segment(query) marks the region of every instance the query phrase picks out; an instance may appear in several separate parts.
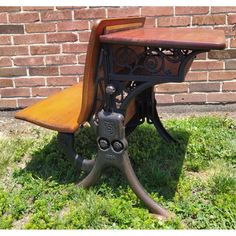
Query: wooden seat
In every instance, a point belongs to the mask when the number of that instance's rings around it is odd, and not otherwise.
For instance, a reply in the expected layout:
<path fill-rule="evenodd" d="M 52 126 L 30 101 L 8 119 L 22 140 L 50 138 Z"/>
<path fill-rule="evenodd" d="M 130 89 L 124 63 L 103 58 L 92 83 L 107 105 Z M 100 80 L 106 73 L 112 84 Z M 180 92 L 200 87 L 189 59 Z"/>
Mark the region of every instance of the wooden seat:
<path fill-rule="evenodd" d="M 53 95 L 16 113 L 15 118 L 24 120 L 38 125 L 47 128 L 60 132 L 67 133 L 73 133 L 78 129 L 80 125 L 87 121 L 92 111 L 95 93 L 96 93 L 95 83 L 95 79 L 98 73 L 97 67 L 100 50 L 100 41 L 99 36 L 104 33 L 117 31 L 134 28 L 142 27 L 146 18 L 140 17 L 132 17 L 123 19 L 121 18 L 100 20 L 94 23 L 89 42 L 86 60 L 84 76 L 84 81 L 79 83 Z M 125 124 L 129 121 L 135 113 L 135 104 L 133 100 L 129 105 L 125 115 Z M 99 106 L 95 106 L 96 109 Z M 98 110 L 95 110 L 94 113 Z"/>

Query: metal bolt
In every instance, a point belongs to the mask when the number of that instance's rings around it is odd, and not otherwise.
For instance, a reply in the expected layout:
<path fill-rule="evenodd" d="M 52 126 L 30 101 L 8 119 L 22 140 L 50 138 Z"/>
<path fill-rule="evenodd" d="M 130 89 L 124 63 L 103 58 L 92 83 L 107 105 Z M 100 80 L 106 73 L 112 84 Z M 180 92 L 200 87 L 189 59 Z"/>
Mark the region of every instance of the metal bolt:
<path fill-rule="evenodd" d="M 112 145 L 114 150 L 117 152 L 119 152 L 123 150 L 124 146 L 122 142 L 118 141 L 114 141 Z"/>
<path fill-rule="evenodd" d="M 98 141 L 100 148 L 104 150 L 109 148 L 109 142 L 105 139 L 102 138 Z"/>
<path fill-rule="evenodd" d="M 114 94 L 116 90 L 114 86 L 112 85 L 108 85 L 106 88 L 106 93 L 110 95 Z"/>

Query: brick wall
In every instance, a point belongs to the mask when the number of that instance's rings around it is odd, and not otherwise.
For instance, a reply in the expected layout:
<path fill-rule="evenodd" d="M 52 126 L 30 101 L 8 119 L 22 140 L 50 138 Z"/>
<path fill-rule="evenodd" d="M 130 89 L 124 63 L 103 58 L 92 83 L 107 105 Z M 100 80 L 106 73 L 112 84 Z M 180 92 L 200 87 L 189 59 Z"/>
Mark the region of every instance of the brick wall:
<path fill-rule="evenodd" d="M 0 109 L 25 107 L 41 99 L 81 80 L 83 75 L 87 44 L 91 27 L 95 18 L 137 16 L 146 16 L 146 27 L 199 27 L 221 29 L 225 31 L 227 39 L 227 51 L 213 51 L 198 56 L 186 78 L 186 82 L 179 84 L 164 84 L 156 87 L 156 98 L 160 104 L 201 103 L 223 103 L 236 102 L 236 26 L 236 7 L 116 7 L 4 7 L 0 7 Z"/>

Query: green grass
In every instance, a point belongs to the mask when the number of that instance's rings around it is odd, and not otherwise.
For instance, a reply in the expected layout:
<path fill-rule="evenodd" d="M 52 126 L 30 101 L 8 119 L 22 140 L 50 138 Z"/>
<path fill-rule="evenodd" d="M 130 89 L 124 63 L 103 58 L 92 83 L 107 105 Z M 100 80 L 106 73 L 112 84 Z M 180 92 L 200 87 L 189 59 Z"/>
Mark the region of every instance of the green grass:
<path fill-rule="evenodd" d="M 236 229 L 236 128 L 234 122 L 227 117 L 195 117 L 167 120 L 164 124 L 170 132 L 180 143 L 175 145 L 166 143 L 158 137 L 153 126 L 145 124 L 136 129 L 129 138 L 129 152 L 134 164 L 135 171 L 141 182 L 153 198 L 175 215 L 169 220 L 159 220 L 152 216 L 131 190 L 118 170 L 114 169 L 107 169 L 99 182 L 93 187 L 88 190 L 76 187 L 77 176 L 76 171 L 67 159 L 61 152 L 56 140 L 56 133 L 32 129 L 33 135 L 29 136 L 5 137 L 0 137 L 0 229 L 16 228 L 33 229 L 184 229 Z M 85 128 L 76 135 L 76 147 L 78 152 L 87 158 L 94 157 L 96 153 L 95 138 L 91 129 Z"/>

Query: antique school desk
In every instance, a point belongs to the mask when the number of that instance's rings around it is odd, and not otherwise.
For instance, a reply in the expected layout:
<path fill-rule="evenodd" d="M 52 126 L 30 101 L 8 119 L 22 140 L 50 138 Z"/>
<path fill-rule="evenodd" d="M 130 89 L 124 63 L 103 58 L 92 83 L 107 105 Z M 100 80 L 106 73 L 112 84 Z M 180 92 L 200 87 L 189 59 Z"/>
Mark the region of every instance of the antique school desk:
<path fill-rule="evenodd" d="M 127 137 L 135 128 L 146 120 L 149 123 L 153 123 L 162 137 L 167 141 L 175 142 L 162 125 L 156 110 L 156 103 L 153 93 L 153 86 L 157 84 L 172 82 L 182 83 L 196 55 L 213 49 L 220 50 L 225 48 L 225 37 L 223 31 L 217 30 L 194 28 L 144 28 L 145 17 L 133 17 L 117 19 L 104 19 L 94 23 L 89 42 L 87 54 L 83 81 L 45 99 L 18 112 L 16 117 L 50 129 L 58 131 L 58 141 L 64 152 L 74 163 L 80 171 L 88 172 L 87 176 L 78 183 L 79 186 L 88 187 L 95 183 L 99 178 L 105 166 L 117 166 L 124 174 L 130 186 L 151 212 L 167 217 L 167 211 L 151 199 L 138 180 L 131 165 L 127 150 L 128 146 Z M 74 145 L 74 133 L 88 121 L 95 130 L 97 145 L 97 157 L 92 160 L 85 159 L 75 152 Z"/>

